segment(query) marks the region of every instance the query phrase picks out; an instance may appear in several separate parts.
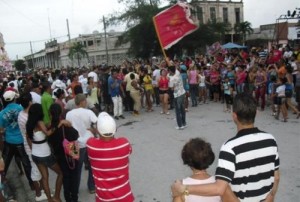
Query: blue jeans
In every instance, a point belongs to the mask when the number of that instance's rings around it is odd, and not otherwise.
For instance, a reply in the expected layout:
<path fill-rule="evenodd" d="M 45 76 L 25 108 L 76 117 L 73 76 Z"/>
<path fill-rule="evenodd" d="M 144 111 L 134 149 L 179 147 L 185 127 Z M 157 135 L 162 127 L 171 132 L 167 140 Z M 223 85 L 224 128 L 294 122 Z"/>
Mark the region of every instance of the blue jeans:
<path fill-rule="evenodd" d="M 81 177 L 81 175 L 84 159 L 85 159 L 87 155 L 87 152 L 86 148 L 80 148 L 80 156 L 78 162 L 78 189 L 79 189 Z M 89 163 L 88 175 L 88 179 L 87 184 L 89 190 L 95 190 L 95 185 L 94 183 L 91 167 Z"/>
<path fill-rule="evenodd" d="M 189 84 L 189 88 L 192 104 L 192 106 L 197 106 L 197 101 L 198 89 L 198 85 L 196 84 Z"/>
<path fill-rule="evenodd" d="M 186 125 L 186 118 L 184 102 L 185 98 L 185 94 L 182 95 L 178 97 L 174 98 L 174 104 L 176 115 L 176 119 L 178 127 L 181 127 Z"/>

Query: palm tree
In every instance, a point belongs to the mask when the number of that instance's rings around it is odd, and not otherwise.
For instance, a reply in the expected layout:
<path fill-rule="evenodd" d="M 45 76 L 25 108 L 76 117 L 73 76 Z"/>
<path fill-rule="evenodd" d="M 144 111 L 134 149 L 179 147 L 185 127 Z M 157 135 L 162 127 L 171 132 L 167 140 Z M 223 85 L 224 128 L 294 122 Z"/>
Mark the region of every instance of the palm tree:
<path fill-rule="evenodd" d="M 78 67 L 80 67 L 80 60 L 85 57 L 88 57 L 88 54 L 86 50 L 85 51 L 85 47 L 80 43 L 78 42 L 73 44 L 69 51 L 68 57 L 72 60 L 75 58 L 77 59 L 78 63 Z"/>
<path fill-rule="evenodd" d="M 236 33 L 237 34 L 241 34 L 242 36 L 243 45 L 245 45 L 246 35 L 248 34 L 252 34 L 253 32 L 253 30 L 251 26 L 251 23 L 247 21 L 246 21 L 239 23 L 235 24 L 234 29 Z"/>

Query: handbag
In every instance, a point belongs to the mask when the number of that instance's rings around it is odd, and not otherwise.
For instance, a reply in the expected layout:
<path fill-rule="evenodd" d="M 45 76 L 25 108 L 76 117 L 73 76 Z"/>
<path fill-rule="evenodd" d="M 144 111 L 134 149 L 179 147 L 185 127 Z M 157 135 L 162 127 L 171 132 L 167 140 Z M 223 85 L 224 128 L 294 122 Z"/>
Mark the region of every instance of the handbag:
<path fill-rule="evenodd" d="M 66 159 L 70 169 L 74 169 L 75 167 L 75 160 L 78 160 L 80 156 L 80 149 L 77 140 L 75 141 L 70 141 L 65 138 L 65 130 L 63 125 L 63 142 L 62 142 Z"/>

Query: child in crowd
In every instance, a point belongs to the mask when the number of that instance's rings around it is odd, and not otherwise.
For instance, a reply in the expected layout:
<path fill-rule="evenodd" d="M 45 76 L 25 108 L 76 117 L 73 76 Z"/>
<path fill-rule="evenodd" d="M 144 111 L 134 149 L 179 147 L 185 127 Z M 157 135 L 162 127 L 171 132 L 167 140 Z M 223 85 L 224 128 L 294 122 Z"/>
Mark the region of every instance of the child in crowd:
<path fill-rule="evenodd" d="M 223 81 L 222 87 L 224 91 L 225 101 L 224 108 L 224 112 L 230 112 L 232 111 L 233 97 L 233 88 L 232 88 L 228 77 L 225 77 L 224 82 Z"/>
<path fill-rule="evenodd" d="M 286 96 L 285 92 L 286 90 L 286 86 L 287 78 L 285 77 L 279 79 L 279 85 L 276 89 L 276 93 L 277 101 L 279 108 L 278 112 L 275 117 L 277 119 L 279 119 L 280 112 L 282 113 L 283 117 L 283 122 L 287 122 L 287 115 L 286 100 Z"/>

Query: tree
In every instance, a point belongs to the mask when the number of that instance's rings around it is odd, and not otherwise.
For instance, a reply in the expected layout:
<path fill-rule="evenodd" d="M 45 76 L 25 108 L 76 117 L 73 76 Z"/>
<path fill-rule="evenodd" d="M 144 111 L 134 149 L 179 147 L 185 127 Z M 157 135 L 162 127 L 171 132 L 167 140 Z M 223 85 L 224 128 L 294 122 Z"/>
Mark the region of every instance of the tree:
<path fill-rule="evenodd" d="M 210 21 L 206 24 L 201 24 L 197 30 L 189 35 L 188 35 L 168 50 L 169 55 L 182 55 L 182 50 L 184 49 L 186 50 L 188 55 L 193 55 L 197 52 L 198 53 L 207 51 L 206 50 L 206 46 L 209 45 L 213 44 L 214 42 L 218 41 L 222 44 L 224 42 L 225 34 L 231 30 L 228 25 L 227 23 L 212 21 Z"/>
<path fill-rule="evenodd" d="M 75 58 L 76 60 L 77 58 L 78 63 L 78 67 L 80 67 L 80 62 L 82 58 L 87 57 L 88 57 L 88 54 L 86 50 L 85 51 L 85 47 L 80 43 L 78 42 L 73 44 L 69 51 L 68 57 L 72 60 Z"/>
<path fill-rule="evenodd" d="M 26 65 L 24 60 L 20 59 L 15 61 L 14 65 L 16 69 L 16 70 L 20 71 L 24 71 L 26 69 Z"/>
<path fill-rule="evenodd" d="M 126 29 L 120 37 L 115 45 L 118 46 L 125 43 L 130 42 L 129 55 L 136 57 L 147 58 L 151 56 L 161 54 L 161 51 L 158 39 L 154 27 L 152 18 L 159 12 L 165 8 L 158 8 L 160 1 L 158 0 L 119 0 L 119 3 L 123 3 L 126 7 L 123 13 L 112 14 L 108 19 L 108 26 L 112 25 L 125 24 L 126 25 Z"/>
<path fill-rule="evenodd" d="M 236 33 L 237 34 L 241 34 L 242 36 L 242 41 L 243 45 L 245 45 L 246 35 L 248 34 L 252 34 L 253 32 L 253 30 L 251 26 L 251 23 L 247 21 L 246 21 L 239 23 L 235 24 L 234 29 Z"/>

